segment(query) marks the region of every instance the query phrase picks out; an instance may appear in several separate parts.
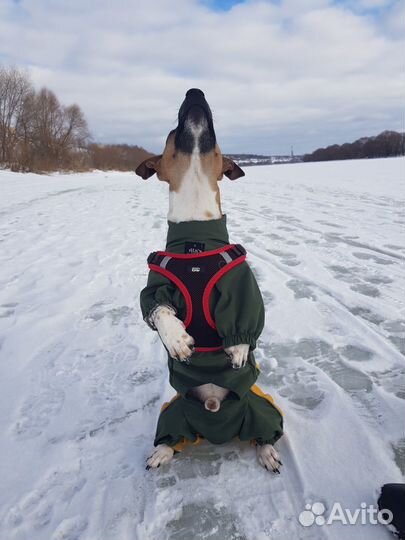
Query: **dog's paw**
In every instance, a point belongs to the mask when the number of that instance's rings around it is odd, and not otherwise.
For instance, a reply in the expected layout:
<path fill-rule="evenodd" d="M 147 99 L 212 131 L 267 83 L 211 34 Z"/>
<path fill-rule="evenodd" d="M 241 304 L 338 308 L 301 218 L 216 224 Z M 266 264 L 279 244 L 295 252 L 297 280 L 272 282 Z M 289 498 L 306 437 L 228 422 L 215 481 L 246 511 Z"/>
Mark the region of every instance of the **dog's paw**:
<path fill-rule="evenodd" d="M 269 444 L 263 445 L 257 445 L 257 457 L 260 464 L 267 470 L 280 474 L 280 466 L 282 466 L 282 462 L 280 461 L 280 457 L 278 453 L 273 446 Z"/>
<path fill-rule="evenodd" d="M 194 350 L 194 340 L 185 330 L 184 324 L 175 316 L 174 311 L 166 306 L 161 306 L 154 311 L 153 318 L 153 322 L 165 347 L 172 358 L 182 361 L 188 361 Z"/>
<path fill-rule="evenodd" d="M 244 367 L 247 361 L 250 347 L 248 344 L 237 344 L 239 345 L 232 346 L 225 349 L 225 353 L 228 355 L 231 360 L 232 366 L 235 369 L 239 369 L 242 367 Z"/>
<path fill-rule="evenodd" d="M 174 454 L 174 450 L 166 444 L 159 444 L 156 448 L 152 455 L 147 459 L 146 464 L 146 470 L 158 468 L 161 465 L 168 463 L 172 458 Z"/>

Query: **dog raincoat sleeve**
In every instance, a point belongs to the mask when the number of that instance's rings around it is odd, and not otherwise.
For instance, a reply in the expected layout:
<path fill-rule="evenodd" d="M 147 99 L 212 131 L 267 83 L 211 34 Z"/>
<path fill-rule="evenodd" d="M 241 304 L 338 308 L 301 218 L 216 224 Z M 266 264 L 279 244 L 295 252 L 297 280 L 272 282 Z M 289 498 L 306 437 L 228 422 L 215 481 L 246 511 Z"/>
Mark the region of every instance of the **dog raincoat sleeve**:
<path fill-rule="evenodd" d="M 217 291 L 217 300 L 212 302 L 216 306 L 212 308 L 218 332 L 222 339 L 224 348 L 243 343 L 249 344 L 251 349 L 255 349 L 257 340 L 263 330 L 265 318 L 263 300 L 255 278 L 248 264 L 243 263 L 224 276 L 216 285 Z"/>

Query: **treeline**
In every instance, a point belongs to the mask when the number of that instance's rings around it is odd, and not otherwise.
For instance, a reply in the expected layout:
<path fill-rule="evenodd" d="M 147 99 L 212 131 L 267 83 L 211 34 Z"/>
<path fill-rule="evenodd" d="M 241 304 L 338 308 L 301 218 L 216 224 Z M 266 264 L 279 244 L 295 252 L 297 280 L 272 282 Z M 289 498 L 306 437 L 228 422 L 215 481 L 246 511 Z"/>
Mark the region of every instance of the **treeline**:
<path fill-rule="evenodd" d="M 102 169 L 134 170 L 138 164 L 151 154 L 138 146 L 119 145 L 103 145 L 91 143 L 91 137 L 84 114 L 77 104 L 66 106 L 61 104 L 54 92 L 46 88 L 36 91 L 31 82 L 27 73 L 14 67 L 0 67 L 0 166 L 10 168 L 14 171 L 27 171 L 44 172 L 62 170 L 86 170 L 95 168 Z"/>
<path fill-rule="evenodd" d="M 323 161 L 352 159 L 375 158 L 400 156 L 405 154 L 405 139 L 404 134 L 393 131 L 385 131 L 374 137 L 364 137 L 359 139 L 352 143 L 347 143 L 340 145 L 335 144 L 324 148 L 320 148 L 311 153 L 303 156 L 303 161 Z"/>
<path fill-rule="evenodd" d="M 136 146 L 130 146 L 125 144 L 115 145 L 90 144 L 88 147 L 89 161 L 91 164 L 91 168 L 105 170 L 133 171 L 142 161 L 152 155 L 143 148 Z"/>

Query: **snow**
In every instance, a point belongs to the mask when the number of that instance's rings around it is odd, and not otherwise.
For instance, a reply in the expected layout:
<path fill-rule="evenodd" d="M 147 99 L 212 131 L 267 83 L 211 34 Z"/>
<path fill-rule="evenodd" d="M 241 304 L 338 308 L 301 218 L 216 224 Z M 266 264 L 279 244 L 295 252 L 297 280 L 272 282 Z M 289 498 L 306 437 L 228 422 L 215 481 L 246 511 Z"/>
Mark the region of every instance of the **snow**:
<path fill-rule="evenodd" d="M 328 513 L 336 501 L 353 512 L 362 503 L 375 504 L 381 484 L 405 480 L 405 437 L 402 430 L 405 394 L 404 327 L 404 158 L 248 167 L 244 180 L 221 182 L 222 198 L 232 240 L 245 245 L 265 299 L 267 320 L 256 356 L 262 370 L 259 382 L 284 410 L 286 434 L 277 445 L 284 464 L 281 475 L 272 475 L 258 467 L 252 447 L 235 442 L 221 447 L 207 444 L 187 450 L 169 465 L 155 472 L 145 471 L 145 459 L 149 455 L 160 403 L 171 396 L 163 347 L 142 320 L 138 297 L 147 277 L 146 258 L 150 251 L 164 247 L 168 201 L 167 185 L 152 179 L 144 182 L 131 173 L 94 173 L 42 176 L 0 171 L 0 433 L 0 478 L 0 538 L 6 540 L 138 540 L 173 539 L 248 540 L 333 539 L 380 540 L 392 538 L 382 525 L 299 525 L 298 517 L 308 503 L 323 502 Z"/>

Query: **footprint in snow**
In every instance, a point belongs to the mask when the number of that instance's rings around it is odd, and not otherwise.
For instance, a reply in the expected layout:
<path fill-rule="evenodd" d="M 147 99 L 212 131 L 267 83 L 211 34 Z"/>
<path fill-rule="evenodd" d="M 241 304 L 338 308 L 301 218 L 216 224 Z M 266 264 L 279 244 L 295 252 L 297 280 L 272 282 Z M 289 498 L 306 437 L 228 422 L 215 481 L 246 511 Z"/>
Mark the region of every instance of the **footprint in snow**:
<path fill-rule="evenodd" d="M 405 400 L 405 367 L 397 365 L 389 369 L 382 371 L 369 373 L 376 385 L 381 387 L 387 392 L 394 395 L 400 399 Z"/>
<path fill-rule="evenodd" d="M 378 264 L 383 265 L 390 265 L 394 263 L 394 261 L 375 256 L 375 255 L 363 252 L 353 252 L 352 255 L 357 258 L 363 260 L 371 260 Z"/>
<path fill-rule="evenodd" d="M 10 303 L 5 303 L 0 305 L 0 318 L 6 318 L 10 317 L 15 313 L 15 309 L 18 305 L 18 303 L 12 302 L 8 302 Z"/>
<path fill-rule="evenodd" d="M 385 320 L 381 316 L 373 312 L 371 309 L 362 307 L 363 306 L 355 306 L 353 307 L 349 307 L 348 309 L 350 313 L 363 319 L 375 325 L 379 325 Z"/>
<path fill-rule="evenodd" d="M 359 362 L 371 360 L 374 357 L 373 352 L 368 349 L 354 345 L 349 344 L 343 347 L 336 349 L 341 355 L 349 360 L 356 361 L 361 361 Z"/>
<path fill-rule="evenodd" d="M 404 246 L 400 246 L 395 244 L 385 244 L 384 247 L 386 247 L 395 251 L 403 251 L 405 250 Z"/>
<path fill-rule="evenodd" d="M 65 393 L 60 389 L 53 389 L 49 388 L 41 391 L 37 394 L 26 398 L 19 411 L 17 419 L 14 424 L 13 431 L 16 437 L 22 439 L 31 439 L 40 436 L 45 430 L 51 421 L 59 412 L 62 408 L 65 400 Z"/>
<path fill-rule="evenodd" d="M 315 220 L 316 223 L 320 223 L 320 224 L 334 228 L 343 229 L 345 229 L 345 227 L 341 225 L 335 224 L 337 223 L 333 223 L 323 220 Z"/>
<path fill-rule="evenodd" d="M 318 378 L 316 370 L 306 365 L 295 353 L 295 344 L 273 344 L 269 346 L 264 346 L 258 350 L 257 357 L 260 366 L 259 385 L 261 381 L 269 388 L 270 395 L 273 388 L 276 389 L 280 395 L 286 398 L 301 409 L 312 410 L 319 406 L 325 398 L 325 390 Z"/>
<path fill-rule="evenodd" d="M 339 265 L 331 265 L 326 268 L 332 271 L 335 279 L 349 283 L 352 283 L 356 281 L 356 276 L 359 271 L 358 267 L 346 267 Z"/>
<path fill-rule="evenodd" d="M 88 525 L 88 521 L 80 516 L 76 516 L 74 517 L 65 519 L 61 522 L 52 535 L 51 540 L 79 540 L 86 529 Z"/>
<path fill-rule="evenodd" d="M 278 226 L 277 229 L 280 230 L 286 231 L 289 232 L 293 232 L 297 229 L 287 226 Z"/>
<path fill-rule="evenodd" d="M 272 249 L 267 249 L 266 251 L 271 254 L 281 259 L 281 263 L 286 265 L 289 266 L 296 266 L 302 263 L 297 259 L 295 254 L 290 252 L 285 252 L 280 250 Z"/>
<path fill-rule="evenodd" d="M 317 297 L 308 284 L 304 282 L 299 280 L 293 279 L 294 280 L 289 280 L 286 284 L 289 289 L 292 290 L 296 299 L 308 299 L 316 301 Z"/>
<path fill-rule="evenodd" d="M 56 470 L 49 474 L 39 482 L 37 486 L 31 491 L 25 494 L 18 503 L 12 506 L 7 513 L 6 517 L 6 521 L 10 527 L 15 528 L 22 526 L 29 529 L 36 530 L 46 527 L 50 522 L 53 517 L 55 505 L 60 504 L 67 506 L 71 503 L 74 498 L 82 489 L 86 483 L 86 479 L 82 477 L 79 473 L 72 471 L 64 471 Z M 66 539 L 75 538 L 70 536 L 61 536 L 60 538 Z"/>
<path fill-rule="evenodd" d="M 352 291 L 357 292 L 363 295 L 374 298 L 379 297 L 381 294 L 378 288 L 372 286 L 367 284 L 361 283 L 357 283 L 359 284 L 352 285 L 350 288 Z"/>
<path fill-rule="evenodd" d="M 333 382 L 339 386 L 352 397 L 358 398 L 373 391 L 373 384 L 378 382 L 378 377 L 372 378 L 358 369 L 347 364 L 347 361 L 362 362 L 372 359 L 372 352 L 368 349 L 350 344 L 337 350 L 325 341 L 309 338 L 305 338 L 295 342 L 287 342 L 275 344 L 264 348 L 264 352 L 262 352 L 263 360 L 258 359 L 261 366 L 265 365 L 266 358 L 275 358 L 280 367 L 286 366 L 288 375 L 288 368 L 294 374 L 300 364 L 294 364 L 294 359 L 301 359 L 324 372 Z M 277 367 L 268 377 L 268 384 L 281 385 L 287 373 Z M 262 368 L 262 376 L 266 371 Z M 394 380 L 399 382 L 399 376 Z"/>
<path fill-rule="evenodd" d="M 266 307 L 273 303 L 274 299 L 274 295 L 269 291 L 264 289 L 264 291 L 262 288 L 262 295 L 264 303 L 264 304 Z"/>
<path fill-rule="evenodd" d="M 130 316 L 133 312 L 133 308 L 125 305 L 109 309 L 106 309 L 106 303 L 101 301 L 91 306 L 87 314 L 84 318 L 85 320 L 89 320 L 97 322 L 105 318 L 110 319 L 112 325 L 115 326 L 119 324 L 121 320 L 126 318 Z"/>

